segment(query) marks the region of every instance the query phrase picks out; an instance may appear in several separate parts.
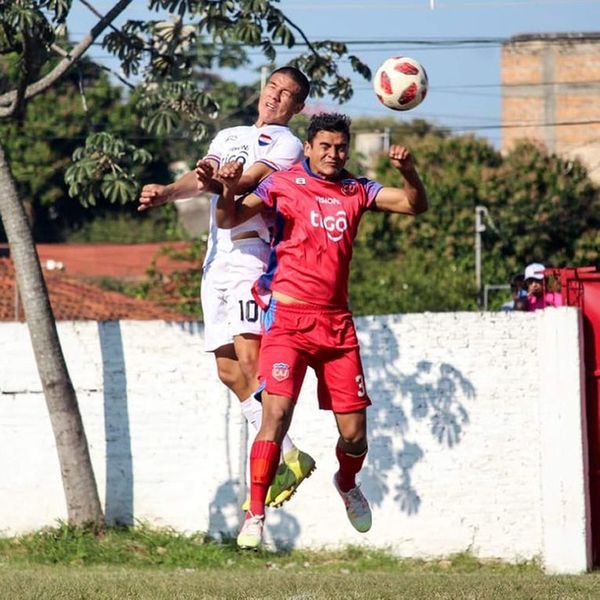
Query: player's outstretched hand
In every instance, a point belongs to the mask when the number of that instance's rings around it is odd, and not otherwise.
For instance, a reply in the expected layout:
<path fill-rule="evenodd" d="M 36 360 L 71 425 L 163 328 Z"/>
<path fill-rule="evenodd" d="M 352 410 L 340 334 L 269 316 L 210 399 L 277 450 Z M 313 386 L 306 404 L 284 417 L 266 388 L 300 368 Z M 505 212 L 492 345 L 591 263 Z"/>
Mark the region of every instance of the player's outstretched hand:
<path fill-rule="evenodd" d="M 389 149 L 388 155 L 393 166 L 403 172 L 415 169 L 414 168 L 414 161 L 409 149 L 404 146 L 398 145 L 391 145 Z"/>
<path fill-rule="evenodd" d="M 220 168 L 217 176 L 220 181 L 226 186 L 231 188 L 236 184 L 241 176 L 243 170 L 243 166 L 241 162 L 237 161 L 232 161 L 227 163 L 226 163 Z"/>
<path fill-rule="evenodd" d="M 210 161 L 202 159 L 202 160 L 197 161 L 195 169 L 195 174 L 198 185 L 198 189 L 201 191 L 210 189 L 212 180 L 214 175 L 214 169 L 212 164 Z"/>
<path fill-rule="evenodd" d="M 167 186 L 159 184 L 148 184 L 142 187 L 139 199 L 139 205 L 137 210 L 141 212 L 153 207 L 161 206 L 169 201 L 169 195 L 167 190 Z"/>

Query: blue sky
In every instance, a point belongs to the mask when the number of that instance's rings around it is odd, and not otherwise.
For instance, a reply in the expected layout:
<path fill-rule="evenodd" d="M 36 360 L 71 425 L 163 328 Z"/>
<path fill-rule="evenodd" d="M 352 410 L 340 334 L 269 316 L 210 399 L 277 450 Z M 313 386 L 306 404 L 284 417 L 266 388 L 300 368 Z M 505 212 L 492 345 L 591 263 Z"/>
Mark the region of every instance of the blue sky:
<path fill-rule="evenodd" d="M 353 116 L 396 116 L 400 119 L 423 118 L 448 127 L 457 132 L 472 131 L 498 145 L 501 137 L 500 122 L 501 99 L 500 76 L 500 55 L 501 41 L 522 33 L 588 32 L 600 29 L 600 0 L 401 0 L 397 1 L 305 0 L 282 0 L 281 7 L 291 20 L 300 26 L 311 40 L 332 39 L 356 43 L 350 45 L 350 50 L 370 66 L 373 72 L 389 56 L 404 55 L 416 58 L 425 66 L 429 76 L 430 88 L 428 96 L 422 105 L 399 116 L 380 105 L 374 95 L 370 84 L 357 75 L 352 77 L 356 85 L 355 95 L 351 101 L 341 106 L 341 110 Z M 83 34 L 91 22 L 86 9 L 76 0 L 69 29 L 75 34 Z M 143 18 L 148 15 L 139 1 L 124 15 L 128 18 Z M 116 63 L 107 60 L 105 51 L 95 46 L 90 54 L 115 68 Z M 237 80 L 251 81 L 259 77 L 249 68 L 246 73 L 236 73 Z M 107 0 L 98 0 L 94 5 L 99 11 L 106 11 L 114 2 Z M 317 101 L 326 109 L 340 107 L 327 99 Z M 290 55 L 287 50 L 281 54 L 280 62 L 284 63 Z"/>

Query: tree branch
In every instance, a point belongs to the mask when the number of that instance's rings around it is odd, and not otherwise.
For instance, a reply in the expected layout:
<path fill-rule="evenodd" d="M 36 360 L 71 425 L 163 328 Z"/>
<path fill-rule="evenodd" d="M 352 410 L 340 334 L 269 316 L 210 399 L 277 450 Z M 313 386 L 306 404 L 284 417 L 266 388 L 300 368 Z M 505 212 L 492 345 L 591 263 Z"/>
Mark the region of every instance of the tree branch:
<path fill-rule="evenodd" d="M 282 18 L 286 22 L 299 33 L 309 49 L 317 56 L 320 56 L 318 52 L 308 39 L 302 29 L 293 22 L 285 15 L 281 13 Z"/>
<path fill-rule="evenodd" d="M 124 11 L 133 0 L 119 0 L 111 10 L 103 17 L 99 21 L 81 41 L 76 45 L 68 56 L 64 57 L 52 71 L 36 82 L 28 86 L 25 92 L 25 99 L 31 98 L 41 93 L 53 85 L 55 81 L 61 77 L 87 50 L 91 45 L 107 27 L 111 25 L 115 18 Z M 17 96 L 17 91 L 12 91 L 4 94 L 0 95 L 0 107 L 5 107 L 0 109 L 0 118 L 12 115 L 11 107 L 14 103 Z"/>
<path fill-rule="evenodd" d="M 16 89 L 14 101 L 10 107 L 10 111 L 9 115 L 13 116 L 21 114 L 24 108 L 25 102 L 25 95 L 31 74 L 32 51 L 31 46 L 31 41 L 27 30 L 23 32 L 23 45 L 21 75 Z"/>
<path fill-rule="evenodd" d="M 78 0 L 91 11 L 94 15 L 100 19 L 102 19 L 103 15 L 91 4 L 85 0 Z M 121 31 L 112 25 L 112 22 L 107 25 L 114 31 L 122 35 Z"/>

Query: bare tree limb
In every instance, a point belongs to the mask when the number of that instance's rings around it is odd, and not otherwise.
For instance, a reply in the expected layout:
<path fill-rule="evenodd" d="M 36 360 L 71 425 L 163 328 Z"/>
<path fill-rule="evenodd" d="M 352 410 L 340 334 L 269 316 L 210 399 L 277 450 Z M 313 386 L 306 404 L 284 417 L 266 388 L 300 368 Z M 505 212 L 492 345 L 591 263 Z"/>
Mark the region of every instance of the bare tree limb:
<path fill-rule="evenodd" d="M 285 15 L 281 13 L 282 18 L 286 22 L 299 33 L 302 38 L 311 52 L 317 56 L 319 56 L 319 52 L 316 49 L 311 43 L 301 28 L 298 26 Z"/>
<path fill-rule="evenodd" d="M 91 11 L 94 15 L 100 19 L 102 19 L 103 15 L 90 3 L 85 0 L 79 0 L 83 5 Z M 122 35 L 122 32 L 118 29 L 111 23 L 110 24 L 109 22 L 108 27 L 117 33 Z"/>
<path fill-rule="evenodd" d="M 128 81 L 115 71 L 104 65 L 98 64 L 97 66 L 103 70 L 111 74 L 115 77 L 125 85 L 131 89 L 136 87 Z M 52 44 L 51 49 L 57 54 L 63 57 L 67 57 L 71 55 L 68 51 L 56 44 Z"/>
<path fill-rule="evenodd" d="M 82 40 L 77 44 L 69 54 L 60 61 L 52 71 L 33 84 L 27 86 L 24 98 L 29 99 L 43 92 L 51 86 L 84 54 L 91 45 L 107 27 L 111 25 L 115 18 L 125 10 L 133 0 L 119 0 L 111 10 L 107 12 Z M 8 116 L 12 114 L 11 108 L 14 103 L 17 96 L 17 91 L 12 91 L 4 94 L 0 95 L 0 118 Z"/>
<path fill-rule="evenodd" d="M 71 56 L 69 52 L 57 44 L 55 43 L 50 46 L 50 47 L 52 51 L 64 58 L 70 57 Z"/>

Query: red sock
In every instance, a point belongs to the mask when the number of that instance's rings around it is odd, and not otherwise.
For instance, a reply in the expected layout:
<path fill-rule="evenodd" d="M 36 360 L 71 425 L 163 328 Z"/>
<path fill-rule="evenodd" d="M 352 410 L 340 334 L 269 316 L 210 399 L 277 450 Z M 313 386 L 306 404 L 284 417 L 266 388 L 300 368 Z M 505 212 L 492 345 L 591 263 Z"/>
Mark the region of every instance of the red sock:
<path fill-rule="evenodd" d="M 367 453 L 367 448 L 360 456 L 348 454 L 336 446 L 336 454 L 340 467 L 337 476 L 337 482 L 339 487 L 343 492 L 347 492 L 356 486 L 355 476 L 361 469 Z"/>
<path fill-rule="evenodd" d="M 267 492 L 279 464 L 280 452 L 280 445 L 272 441 L 259 440 L 254 442 L 251 449 L 250 458 L 250 477 L 251 481 L 250 498 L 250 512 L 254 515 L 263 515 L 265 511 L 265 500 Z"/>

